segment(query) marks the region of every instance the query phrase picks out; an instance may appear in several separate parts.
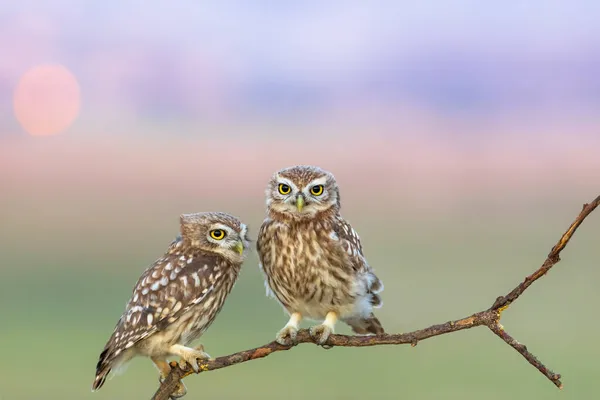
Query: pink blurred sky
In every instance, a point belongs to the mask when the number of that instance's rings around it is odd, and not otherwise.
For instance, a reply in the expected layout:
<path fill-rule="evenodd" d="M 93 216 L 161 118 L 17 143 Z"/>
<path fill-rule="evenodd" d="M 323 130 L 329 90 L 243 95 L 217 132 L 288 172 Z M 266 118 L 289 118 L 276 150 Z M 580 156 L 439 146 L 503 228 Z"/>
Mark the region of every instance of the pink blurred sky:
<path fill-rule="evenodd" d="M 410 135 L 390 135 L 388 131 L 408 129 L 410 124 L 404 122 L 395 127 L 390 125 L 377 131 L 371 126 L 345 126 L 338 123 L 327 126 L 195 127 L 189 129 L 212 134 L 191 136 L 173 134 L 157 136 L 147 132 L 131 132 L 127 135 L 87 136 L 71 134 L 41 138 L 24 136 L 0 141 L 0 177 L 5 195 L 16 197 L 46 193 L 68 196 L 70 192 L 86 191 L 103 197 L 171 191 L 175 193 L 217 198 L 222 195 L 220 188 L 229 187 L 240 193 L 246 192 L 260 195 L 269 177 L 276 169 L 295 164 L 316 164 L 334 172 L 344 187 L 344 195 L 363 198 L 372 193 L 385 203 L 398 201 L 427 203 L 442 192 L 446 202 L 461 201 L 466 197 L 485 198 L 491 196 L 521 197 L 538 196 L 562 197 L 572 190 L 592 193 L 600 187 L 600 134 L 600 123 L 588 124 L 587 131 L 576 129 L 569 131 L 567 126 L 548 127 L 542 134 L 529 135 L 512 126 L 471 126 L 462 128 L 486 134 L 487 139 L 478 141 L 475 146 L 438 139 L 439 128 L 431 132 L 412 125 Z M 449 122 L 444 129 L 452 129 Z M 241 136 L 240 131 L 250 132 Z M 257 133 L 264 135 L 260 140 Z"/>
<path fill-rule="evenodd" d="M 344 196 L 390 203 L 433 204 L 442 196 L 445 205 L 460 204 L 469 198 L 548 197 L 569 196 L 570 191 L 593 192 L 600 188 L 600 106 L 598 2 L 548 2 L 540 0 L 507 4 L 476 3 L 469 1 L 438 2 L 436 7 L 418 2 L 383 0 L 371 3 L 285 2 L 276 7 L 223 2 L 208 7 L 188 0 L 182 2 L 186 7 L 168 9 L 118 2 L 88 3 L 75 0 L 52 0 L 45 3 L 25 2 L 7 4 L 0 20 L 0 182 L 3 197 L 20 198 L 63 196 L 79 191 L 117 199 L 124 194 L 170 193 L 220 197 L 225 184 L 259 197 L 273 170 L 298 163 L 317 164 L 335 173 L 344 187 Z M 50 63 L 67 66 L 81 88 L 81 109 L 73 125 L 56 137 L 30 138 L 17 123 L 12 107 L 15 88 L 23 74 L 33 66 Z M 36 107 L 36 95 L 29 106 Z"/>

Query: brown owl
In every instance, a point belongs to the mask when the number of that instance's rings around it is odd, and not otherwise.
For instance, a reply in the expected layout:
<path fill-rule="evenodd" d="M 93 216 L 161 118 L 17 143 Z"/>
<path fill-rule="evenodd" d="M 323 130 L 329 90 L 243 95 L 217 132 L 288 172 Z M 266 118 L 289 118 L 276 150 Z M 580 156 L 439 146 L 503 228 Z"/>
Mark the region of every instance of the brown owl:
<path fill-rule="evenodd" d="M 247 226 L 231 215 L 219 212 L 184 214 L 180 217 L 181 233 L 170 245 L 165 255 L 157 260 L 142 274 L 134 288 L 132 296 L 99 358 L 96 369 L 96 376 L 92 386 L 93 391 L 102 387 L 110 370 L 116 371 L 128 361 L 138 355 L 150 357 L 159 370 L 162 380 L 171 370 L 166 360 L 170 356 L 180 357 L 182 367 L 188 362 L 197 372 L 198 368 L 197 359 L 209 358 L 201 345 L 195 348 L 188 347 L 191 342 L 199 338 L 215 319 L 236 281 L 245 256 L 244 250 L 248 248 Z M 181 382 L 173 397 L 181 397 L 187 391 Z"/>
<path fill-rule="evenodd" d="M 311 336 L 320 344 L 325 343 L 338 319 L 347 323 L 356 334 L 384 334 L 382 326 L 372 311 L 383 304 L 379 294 L 383 289 L 383 285 L 365 258 L 358 234 L 340 214 L 340 193 L 333 174 L 313 166 L 295 166 L 278 171 L 272 176 L 266 191 L 267 216 L 260 229 L 257 245 L 261 268 L 264 274 L 267 293 L 275 297 L 282 305 L 290 316 L 288 323 L 277 335 L 276 339 L 280 344 L 289 345 L 294 341 L 301 320 L 305 318 L 323 322 L 310 329 Z"/>

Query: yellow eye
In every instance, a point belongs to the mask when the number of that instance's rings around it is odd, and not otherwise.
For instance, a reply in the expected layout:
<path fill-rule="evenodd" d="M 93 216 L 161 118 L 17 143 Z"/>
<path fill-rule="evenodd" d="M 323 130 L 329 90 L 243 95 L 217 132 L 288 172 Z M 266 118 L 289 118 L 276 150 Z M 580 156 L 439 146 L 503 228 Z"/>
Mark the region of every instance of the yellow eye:
<path fill-rule="evenodd" d="M 220 229 L 215 229 L 211 231 L 210 230 L 210 235 L 213 239 L 217 240 L 221 240 L 225 238 L 226 234 L 224 230 Z"/>
<path fill-rule="evenodd" d="M 285 195 L 289 194 L 291 191 L 291 187 L 285 184 L 279 184 L 278 189 L 280 194 Z"/>
<path fill-rule="evenodd" d="M 323 192 L 324 188 L 323 185 L 316 185 L 312 187 L 311 186 L 310 193 L 315 196 L 320 196 Z"/>

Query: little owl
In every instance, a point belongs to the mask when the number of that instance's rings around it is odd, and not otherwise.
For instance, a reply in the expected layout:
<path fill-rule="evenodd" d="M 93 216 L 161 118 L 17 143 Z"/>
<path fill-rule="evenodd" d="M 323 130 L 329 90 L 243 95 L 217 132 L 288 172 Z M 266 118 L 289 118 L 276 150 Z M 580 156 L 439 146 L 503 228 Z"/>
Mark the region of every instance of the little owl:
<path fill-rule="evenodd" d="M 279 301 L 290 316 L 288 323 L 277 333 L 276 340 L 283 345 L 290 345 L 295 339 L 300 321 L 304 318 L 323 322 L 310 328 L 310 334 L 317 343 L 324 344 L 333 331 L 337 319 L 347 323 L 356 334 L 381 334 L 385 331 L 373 312 L 373 308 L 381 307 L 382 301 L 378 293 L 383 290 L 383 286 L 364 256 L 359 236 L 340 214 L 340 196 L 338 187 L 333 174 L 313 166 L 296 166 L 278 171 L 272 177 L 266 191 L 267 216 L 260 229 L 257 245 L 261 268 L 264 274 L 267 294 L 273 296 Z"/>
<path fill-rule="evenodd" d="M 150 357 L 160 372 L 161 380 L 169 374 L 170 367 L 165 358 L 171 356 L 180 357 L 182 368 L 187 362 L 197 372 L 199 359 L 209 358 L 201 344 L 194 349 L 187 346 L 200 337 L 217 316 L 236 281 L 244 258 L 244 250 L 248 248 L 247 226 L 231 215 L 219 212 L 184 214 L 180 216 L 181 233 L 170 245 L 164 256 L 155 261 L 141 276 L 134 288 L 132 296 L 99 358 L 96 369 L 96 376 L 92 386 L 93 391 L 102 387 L 110 370 L 116 371 L 128 361 L 138 355 Z M 173 397 L 181 397 L 187 392 L 182 382 Z"/>

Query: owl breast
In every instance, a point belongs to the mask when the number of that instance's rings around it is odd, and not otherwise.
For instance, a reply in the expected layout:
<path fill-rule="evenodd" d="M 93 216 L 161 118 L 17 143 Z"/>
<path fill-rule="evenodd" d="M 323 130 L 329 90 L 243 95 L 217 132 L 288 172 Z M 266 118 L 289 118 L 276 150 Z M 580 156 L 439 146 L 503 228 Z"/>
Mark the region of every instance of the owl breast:
<path fill-rule="evenodd" d="M 291 224 L 273 222 L 267 227 L 261 245 L 261 260 L 267 284 L 275 296 L 289 313 L 299 312 L 306 318 L 318 320 L 324 318 L 331 310 L 342 316 L 356 314 L 357 300 L 365 290 L 359 281 L 348 257 L 331 227 L 327 222 L 311 222 Z"/>

